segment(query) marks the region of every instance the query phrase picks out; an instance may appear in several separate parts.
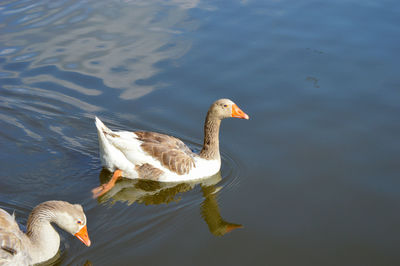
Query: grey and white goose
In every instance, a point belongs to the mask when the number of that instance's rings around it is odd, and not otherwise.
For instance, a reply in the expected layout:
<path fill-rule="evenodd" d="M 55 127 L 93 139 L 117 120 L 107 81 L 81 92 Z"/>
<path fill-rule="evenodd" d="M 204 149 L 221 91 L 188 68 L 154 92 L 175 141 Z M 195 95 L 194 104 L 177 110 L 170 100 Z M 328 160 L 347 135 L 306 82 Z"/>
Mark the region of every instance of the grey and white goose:
<path fill-rule="evenodd" d="M 219 134 L 220 124 L 222 119 L 232 117 L 246 119 L 250 117 L 245 113 L 232 101 L 228 99 L 219 99 L 212 104 L 208 110 L 204 126 L 204 142 L 203 147 L 199 154 L 193 152 L 180 140 L 174 137 L 163 134 L 152 132 L 138 131 L 134 132 L 126 131 L 113 131 L 108 128 L 96 117 L 96 125 L 98 133 L 100 152 L 100 157 L 103 167 L 114 173 L 113 176 L 109 182 L 92 190 L 94 197 L 98 197 L 111 189 L 115 183 L 121 176 L 133 179 L 149 179 L 164 182 L 182 182 L 195 180 L 211 176 L 215 174 L 220 170 L 221 162 L 219 147 Z"/>
<path fill-rule="evenodd" d="M 86 245 L 90 247 L 91 243 L 87 232 L 86 217 L 80 204 L 73 204 L 63 201 L 46 201 L 35 207 L 29 216 L 27 224 L 27 230 L 26 234 L 21 231 L 14 217 L 2 209 L 0 209 L 0 265 L 31 265 L 47 261 L 56 255 L 59 249 L 60 243 L 60 236 L 50 223 L 54 223 L 64 230 L 75 236 Z"/>

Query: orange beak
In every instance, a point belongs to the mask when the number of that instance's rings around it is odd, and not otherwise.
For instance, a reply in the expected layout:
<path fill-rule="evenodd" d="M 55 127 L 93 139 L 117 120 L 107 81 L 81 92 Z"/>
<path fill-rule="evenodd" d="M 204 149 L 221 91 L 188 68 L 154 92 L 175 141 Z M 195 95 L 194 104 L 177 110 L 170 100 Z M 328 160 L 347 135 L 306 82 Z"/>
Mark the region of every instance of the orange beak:
<path fill-rule="evenodd" d="M 74 236 L 76 237 L 87 246 L 89 247 L 91 244 L 91 242 L 89 238 L 87 230 L 87 226 L 86 225 L 80 229 L 81 230 L 77 232 Z"/>
<path fill-rule="evenodd" d="M 246 119 L 248 120 L 249 118 L 249 116 L 245 113 L 235 104 L 233 105 L 232 106 L 232 117 Z"/>

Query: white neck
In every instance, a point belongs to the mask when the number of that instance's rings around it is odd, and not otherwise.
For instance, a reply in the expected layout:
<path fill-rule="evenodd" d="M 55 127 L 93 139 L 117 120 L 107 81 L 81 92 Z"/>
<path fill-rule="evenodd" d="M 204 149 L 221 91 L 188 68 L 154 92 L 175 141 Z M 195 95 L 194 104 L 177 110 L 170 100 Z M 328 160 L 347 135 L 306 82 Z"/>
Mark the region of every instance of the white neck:
<path fill-rule="evenodd" d="M 58 233 L 51 224 L 52 218 L 54 216 L 41 213 L 44 214 L 33 218 L 28 225 L 28 231 L 26 236 L 29 239 L 28 244 L 29 253 L 31 257 L 33 264 L 45 261 L 50 259 L 56 255 L 58 251 L 60 243 L 60 238 Z"/>

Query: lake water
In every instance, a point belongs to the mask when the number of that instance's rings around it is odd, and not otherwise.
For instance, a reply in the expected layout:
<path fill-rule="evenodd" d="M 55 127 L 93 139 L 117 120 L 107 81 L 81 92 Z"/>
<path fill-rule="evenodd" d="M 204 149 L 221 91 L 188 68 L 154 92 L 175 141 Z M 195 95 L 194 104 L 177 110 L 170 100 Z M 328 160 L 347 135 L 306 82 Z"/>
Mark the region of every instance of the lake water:
<path fill-rule="evenodd" d="M 92 245 L 89 249 L 68 233 L 61 232 L 63 240 L 56 265 L 376 265 L 400 265 L 400 72 L 400 5 L 399 1 L 357 0 L 316 1 L 308 0 L 256 0 L 210 1 L 206 0 L 36 1 L 0 1 L 0 207 L 16 213 L 17 221 L 24 226 L 31 209 L 41 201 L 57 199 L 83 204 L 86 213 Z M 166 133 L 181 138 L 194 150 L 199 150 L 202 144 L 204 118 L 209 105 L 218 98 L 231 98 L 250 116 L 250 120 L 227 119 L 222 122 L 221 135 L 222 168 L 220 174 L 202 183 L 174 185 L 121 179 L 114 190 L 97 200 L 91 199 L 91 189 L 110 178 L 110 173 L 102 170 L 98 154 L 97 135 L 93 119 L 96 114 L 113 129 L 148 130 Z"/>

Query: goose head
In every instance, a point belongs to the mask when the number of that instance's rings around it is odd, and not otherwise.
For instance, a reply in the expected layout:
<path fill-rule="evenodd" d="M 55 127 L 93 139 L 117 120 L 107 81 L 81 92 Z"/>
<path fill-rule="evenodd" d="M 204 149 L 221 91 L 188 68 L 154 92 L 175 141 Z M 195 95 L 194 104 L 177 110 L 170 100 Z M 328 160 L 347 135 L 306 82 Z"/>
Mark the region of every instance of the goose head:
<path fill-rule="evenodd" d="M 249 119 L 249 116 L 245 113 L 232 101 L 228 99 L 219 99 L 212 104 L 208 112 L 209 116 L 220 120 L 231 117 L 245 119 Z"/>
<path fill-rule="evenodd" d="M 71 204 L 66 202 L 57 210 L 56 215 L 54 215 L 53 221 L 62 229 L 68 232 L 76 237 L 81 241 L 87 246 L 91 246 L 91 242 L 88 235 L 86 223 L 86 217 L 83 210 L 82 206 L 78 204 Z"/>

